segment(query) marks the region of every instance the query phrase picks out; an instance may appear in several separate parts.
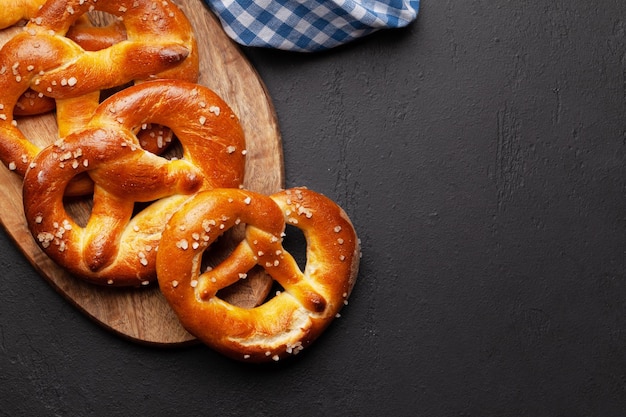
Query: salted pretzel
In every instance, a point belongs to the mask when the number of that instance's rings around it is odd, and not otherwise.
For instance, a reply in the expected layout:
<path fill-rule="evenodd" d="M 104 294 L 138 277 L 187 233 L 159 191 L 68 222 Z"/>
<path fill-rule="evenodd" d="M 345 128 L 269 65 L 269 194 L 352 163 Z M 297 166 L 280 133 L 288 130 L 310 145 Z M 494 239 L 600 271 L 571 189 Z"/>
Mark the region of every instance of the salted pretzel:
<path fill-rule="evenodd" d="M 199 193 L 178 210 L 171 218 L 164 232 L 157 256 L 157 272 L 160 289 L 186 329 L 209 346 L 230 357 L 241 361 L 262 362 L 276 360 L 296 354 L 315 340 L 336 316 L 347 300 L 355 282 L 358 269 L 360 250 L 356 233 L 346 213 L 330 199 L 305 188 L 294 188 L 268 196 L 241 189 L 217 189 Z M 220 290 L 245 278 L 250 270 L 257 266 L 262 268 L 278 282 L 282 288 L 273 298 L 255 308 L 247 309 L 232 305 L 220 298 Z M 203 254 L 222 233 L 240 223 L 246 225 L 245 238 L 224 261 L 206 270 L 201 269 Z M 307 241 L 306 266 L 302 272 L 293 257 L 282 245 L 286 223 L 302 230 Z"/>
<path fill-rule="evenodd" d="M 85 50 L 93 51 L 106 48 L 126 38 L 125 27 L 121 22 L 117 21 L 105 26 L 94 26 L 86 15 L 82 15 L 69 29 L 66 36 L 74 41 Z M 11 0 L 0 9 L 0 29 L 5 29 L 25 20 L 28 20 L 36 15 L 38 11 L 47 0 Z M 21 116 L 42 114 L 53 110 L 55 106 L 54 99 L 27 90 L 18 101 L 13 114 Z"/>
<path fill-rule="evenodd" d="M 8 41 L 0 51 L 0 89 L 3 93 L 0 99 L 0 159 L 12 170 L 23 175 L 32 160 L 39 151 L 39 147 L 26 139 L 15 124 L 14 109 L 19 98 L 29 88 L 39 94 L 54 98 L 57 105 L 57 118 L 61 138 L 82 127 L 98 105 L 101 90 L 125 85 L 131 81 L 173 77 L 193 81 L 197 78 L 198 60 L 193 32 L 190 24 L 180 9 L 170 1 L 136 0 L 131 1 L 121 0 L 98 1 L 94 0 L 50 0 L 43 5 L 21 32 Z M 122 18 L 126 29 L 126 39 L 107 48 L 95 51 L 87 51 L 65 36 L 72 25 L 85 14 L 95 9 Z"/>
<path fill-rule="evenodd" d="M 175 80 L 155 80 L 129 87 L 105 100 L 84 128 L 44 148 L 33 160 L 24 178 L 23 192 L 26 220 L 33 237 L 48 256 L 71 273 L 95 284 L 126 286 L 147 284 L 155 279 L 156 254 L 163 228 L 174 211 L 195 192 L 216 187 L 236 188 L 241 186 L 244 176 L 245 144 L 243 132 L 237 118 L 227 104 L 211 90 L 196 84 Z M 182 157 L 170 160 L 147 151 L 141 147 L 135 133 L 148 123 L 157 123 L 173 130 L 182 148 Z M 86 224 L 79 224 L 67 210 L 64 204 L 65 189 L 75 176 L 89 174 L 94 183 L 93 206 Z M 147 206 L 136 214 L 136 203 L 151 203 Z"/>

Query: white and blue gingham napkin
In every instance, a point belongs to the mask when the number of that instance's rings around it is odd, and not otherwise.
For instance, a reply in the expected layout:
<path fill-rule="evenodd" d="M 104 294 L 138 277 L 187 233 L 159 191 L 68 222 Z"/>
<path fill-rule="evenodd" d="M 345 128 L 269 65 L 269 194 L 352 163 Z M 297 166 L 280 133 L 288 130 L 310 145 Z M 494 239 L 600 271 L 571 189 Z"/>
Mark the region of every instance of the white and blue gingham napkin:
<path fill-rule="evenodd" d="M 204 0 L 220 20 L 227 35 L 242 45 L 273 48 L 305 52 L 317 51 L 332 48 L 364 36 L 380 29 L 406 26 L 416 18 L 419 7 L 419 0 Z"/>

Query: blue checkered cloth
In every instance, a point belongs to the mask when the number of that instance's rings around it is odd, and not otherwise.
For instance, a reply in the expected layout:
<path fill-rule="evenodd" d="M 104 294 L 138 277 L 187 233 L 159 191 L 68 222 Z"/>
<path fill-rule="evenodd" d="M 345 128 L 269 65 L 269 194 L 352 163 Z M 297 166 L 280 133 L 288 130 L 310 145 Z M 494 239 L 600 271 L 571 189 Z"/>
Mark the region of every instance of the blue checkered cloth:
<path fill-rule="evenodd" d="M 204 0 L 220 20 L 227 35 L 242 45 L 308 52 L 329 49 L 364 36 L 381 29 L 402 27 L 407 25 L 417 17 L 419 6 L 419 0 Z"/>

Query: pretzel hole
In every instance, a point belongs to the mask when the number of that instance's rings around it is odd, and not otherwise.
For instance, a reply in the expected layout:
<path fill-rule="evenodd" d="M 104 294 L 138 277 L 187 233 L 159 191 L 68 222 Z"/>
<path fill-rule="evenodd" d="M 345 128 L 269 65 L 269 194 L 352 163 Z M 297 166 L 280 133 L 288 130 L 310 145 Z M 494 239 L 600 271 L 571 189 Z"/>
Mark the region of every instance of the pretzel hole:
<path fill-rule="evenodd" d="M 235 283 L 218 291 L 217 297 L 231 304 L 241 308 L 250 309 L 262 304 L 272 297 L 275 291 L 274 286 L 275 281 L 267 274 L 263 268 L 256 266 L 252 270 L 248 271 L 246 279 L 241 279 Z"/>
<path fill-rule="evenodd" d="M 181 143 L 178 139 L 168 127 L 155 124 L 147 124 L 136 129 L 135 134 L 137 137 L 141 147 L 145 150 L 169 160 L 179 159 L 183 158 L 183 151 Z"/>
<path fill-rule="evenodd" d="M 306 251 L 307 247 L 307 242 L 304 234 L 300 228 L 287 224 L 282 244 L 284 249 L 291 254 L 301 271 L 305 270 L 307 259 Z"/>
<path fill-rule="evenodd" d="M 88 221 L 93 207 L 93 199 L 91 195 L 87 196 L 75 197 L 64 197 L 63 202 L 65 210 L 72 220 L 81 227 L 86 227 Z"/>
<path fill-rule="evenodd" d="M 170 160 L 183 158 L 183 150 L 182 145 L 178 139 L 176 135 L 171 132 L 171 138 L 166 138 L 165 140 L 166 142 L 162 148 L 160 148 L 160 155 L 165 158 Z M 170 128 L 163 126 L 159 127 L 163 129 L 166 129 L 164 133 L 166 136 Z M 156 126 L 155 124 L 151 126 Z"/>
<path fill-rule="evenodd" d="M 127 39 L 126 27 L 121 19 L 112 14 L 101 11 L 92 11 L 81 17 L 69 30 L 67 36 L 76 42 L 86 50 L 94 51 L 104 49 L 122 41 Z"/>
<path fill-rule="evenodd" d="M 284 291 L 285 291 L 284 287 L 277 281 L 273 281 L 272 285 L 263 303 L 265 303 L 277 296 Z"/>
<path fill-rule="evenodd" d="M 42 148 L 58 139 L 55 115 L 49 112 L 49 113 L 33 115 L 24 115 L 14 114 L 14 119 L 16 124 L 16 128 L 31 142 L 38 147 Z"/>
<path fill-rule="evenodd" d="M 116 16 L 109 13 L 102 11 L 96 10 L 87 13 L 87 16 L 91 24 L 96 27 L 104 27 L 118 20 Z"/>

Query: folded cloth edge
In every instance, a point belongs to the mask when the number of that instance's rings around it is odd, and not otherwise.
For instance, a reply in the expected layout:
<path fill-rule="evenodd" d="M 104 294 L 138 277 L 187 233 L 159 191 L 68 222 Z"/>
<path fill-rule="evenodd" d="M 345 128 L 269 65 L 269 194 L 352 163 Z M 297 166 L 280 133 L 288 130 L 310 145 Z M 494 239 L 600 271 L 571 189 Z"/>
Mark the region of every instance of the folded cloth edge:
<path fill-rule="evenodd" d="M 420 0 L 230 0 L 203 0 L 218 18 L 226 34 L 241 45 L 304 52 L 322 51 L 347 43 L 382 29 L 405 27 L 415 20 L 418 14 Z"/>

